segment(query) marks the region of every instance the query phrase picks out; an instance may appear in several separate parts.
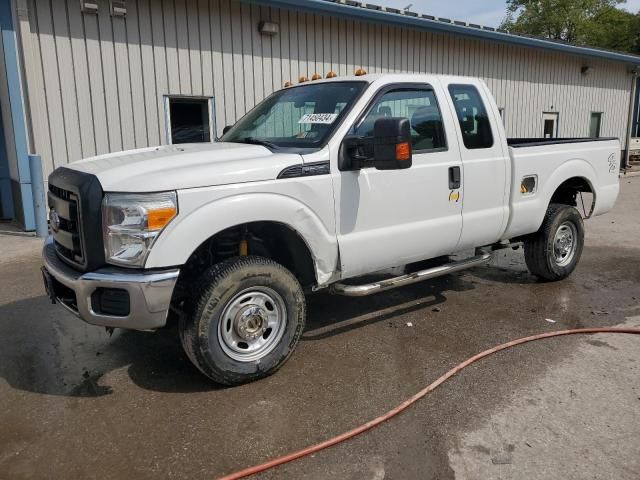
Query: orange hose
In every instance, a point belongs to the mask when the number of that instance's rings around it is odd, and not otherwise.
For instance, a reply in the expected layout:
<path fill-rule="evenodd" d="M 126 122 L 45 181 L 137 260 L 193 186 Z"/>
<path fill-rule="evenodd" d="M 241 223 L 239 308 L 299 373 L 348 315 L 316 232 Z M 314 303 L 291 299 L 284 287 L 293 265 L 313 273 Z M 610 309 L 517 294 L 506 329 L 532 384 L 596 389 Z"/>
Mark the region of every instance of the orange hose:
<path fill-rule="evenodd" d="M 469 365 L 483 358 L 500 351 L 529 342 L 553 337 L 576 334 L 613 333 L 640 334 L 640 329 L 636 328 L 583 328 L 543 333 L 511 341 L 481 352 L 459 364 L 447 372 L 432 383 L 390 411 L 362 425 L 327 440 L 258 465 L 241 470 L 219 478 L 219 480 L 234 480 L 244 478 L 319 451 L 352 438 L 372 428 L 397 415 L 425 396 L 447 380 Z"/>

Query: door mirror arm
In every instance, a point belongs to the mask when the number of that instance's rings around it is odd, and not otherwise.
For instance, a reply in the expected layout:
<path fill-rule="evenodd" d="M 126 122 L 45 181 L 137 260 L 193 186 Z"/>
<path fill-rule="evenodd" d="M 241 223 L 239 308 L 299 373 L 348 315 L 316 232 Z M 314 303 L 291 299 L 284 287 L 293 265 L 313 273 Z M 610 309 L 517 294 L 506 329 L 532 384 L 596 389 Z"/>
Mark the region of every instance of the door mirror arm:
<path fill-rule="evenodd" d="M 339 170 L 343 171 L 358 170 L 370 165 L 373 159 L 371 156 L 366 154 L 366 147 L 373 144 L 373 138 L 364 137 L 356 135 L 348 135 L 343 140 L 341 149 Z"/>

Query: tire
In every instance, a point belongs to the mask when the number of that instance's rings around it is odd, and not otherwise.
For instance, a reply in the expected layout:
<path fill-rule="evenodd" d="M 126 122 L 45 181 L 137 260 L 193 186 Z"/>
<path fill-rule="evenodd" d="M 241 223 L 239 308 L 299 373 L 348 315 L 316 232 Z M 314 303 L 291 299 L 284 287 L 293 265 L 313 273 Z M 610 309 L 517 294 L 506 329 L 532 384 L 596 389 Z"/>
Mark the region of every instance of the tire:
<path fill-rule="evenodd" d="M 554 281 L 561 280 L 569 276 L 575 269 L 581 256 L 584 244 L 584 224 L 581 216 L 576 208 L 562 204 L 551 204 L 547 211 L 541 227 L 538 232 L 526 239 L 524 243 L 525 261 L 530 272 L 544 281 Z"/>
<path fill-rule="evenodd" d="M 305 298 L 302 288 L 293 274 L 281 265 L 265 257 L 248 256 L 232 258 L 210 267 L 201 277 L 186 315 L 182 316 L 179 327 L 180 336 L 184 350 L 194 365 L 208 377 L 218 383 L 226 385 L 237 385 L 257 380 L 275 373 L 289 358 L 296 346 L 304 329 L 306 314 Z"/>

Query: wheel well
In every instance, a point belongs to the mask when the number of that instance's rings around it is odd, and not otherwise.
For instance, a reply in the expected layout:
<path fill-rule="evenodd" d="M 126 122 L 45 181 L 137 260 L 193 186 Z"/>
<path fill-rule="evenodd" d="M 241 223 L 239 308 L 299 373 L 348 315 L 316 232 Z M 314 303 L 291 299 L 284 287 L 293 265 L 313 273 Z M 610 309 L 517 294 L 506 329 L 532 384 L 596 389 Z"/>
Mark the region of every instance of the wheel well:
<path fill-rule="evenodd" d="M 589 217 L 591 214 L 595 205 L 595 197 L 593 189 L 590 183 L 584 177 L 573 177 L 563 182 L 556 190 L 552 196 L 550 203 L 563 204 L 578 207 L 578 202 L 577 198 L 579 193 L 587 193 L 591 194 L 587 200 L 587 205 L 585 205 L 584 210 L 585 216 Z M 590 207 L 587 214 L 587 208 L 590 201 Z M 584 202 L 583 198 L 580 202 Z"/>
<path fill-rule="evenodd" d="M 198 279 L 207 268 L 221 261 L 241 254 L 241 243 L 246 240 L 247 249 L 246 254 L 267 257 L 282 265 L 294 274 L 304 289 L 316 285 L 315 269 L 312 255 L 304 240 L 296 231 L 284 224 L 276 222 L 252 222 L 234 226 L 217 233 L 202 243 L 191 255 L 181 270 L 180 277 L 176 288 L 179 292 L 188 293 L 192 282 Z"/>

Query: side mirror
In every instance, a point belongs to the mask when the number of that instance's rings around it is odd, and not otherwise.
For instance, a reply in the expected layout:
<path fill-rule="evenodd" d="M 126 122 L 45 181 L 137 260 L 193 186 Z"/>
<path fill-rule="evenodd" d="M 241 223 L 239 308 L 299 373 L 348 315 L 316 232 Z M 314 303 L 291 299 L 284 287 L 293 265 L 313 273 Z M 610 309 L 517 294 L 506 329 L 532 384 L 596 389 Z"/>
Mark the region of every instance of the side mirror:
<path fill-rule="evenodd" d="M 386 117 L 375 120 L 374 127 L 374 165 L 376 169 L 381 170 L 405 169 L 412 167 L 412 153 L 410 123 L 409 118 L 397 117 Z"/>
<path fill-rule="evenodd" d="M 227 133 L 232 127 L 231 125 L 228 125 L 223 128 L 223 135 Z"/>

